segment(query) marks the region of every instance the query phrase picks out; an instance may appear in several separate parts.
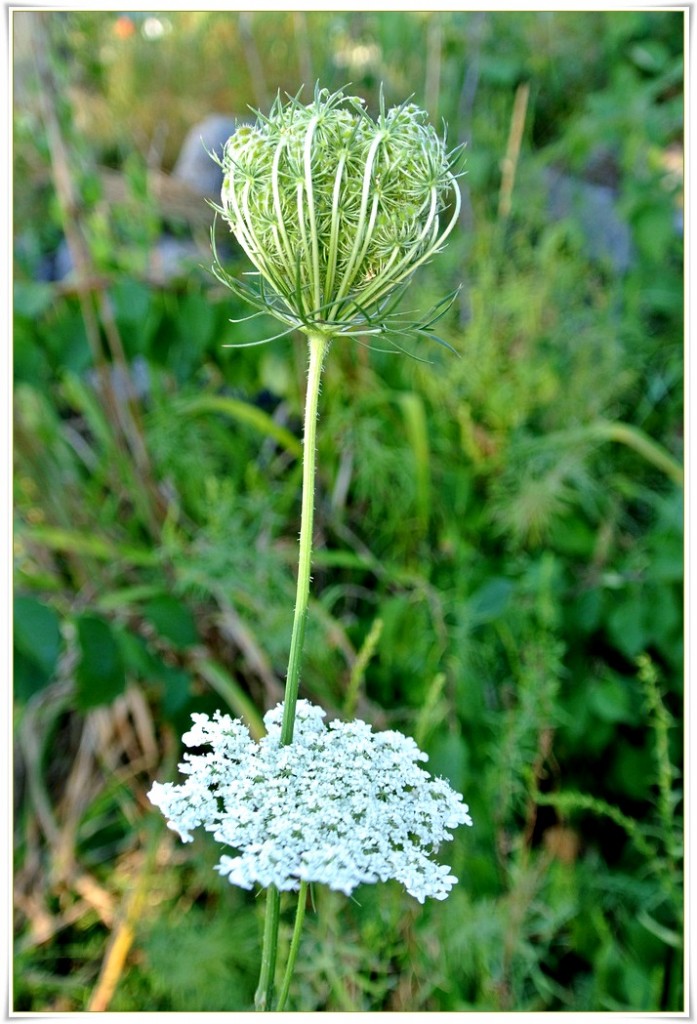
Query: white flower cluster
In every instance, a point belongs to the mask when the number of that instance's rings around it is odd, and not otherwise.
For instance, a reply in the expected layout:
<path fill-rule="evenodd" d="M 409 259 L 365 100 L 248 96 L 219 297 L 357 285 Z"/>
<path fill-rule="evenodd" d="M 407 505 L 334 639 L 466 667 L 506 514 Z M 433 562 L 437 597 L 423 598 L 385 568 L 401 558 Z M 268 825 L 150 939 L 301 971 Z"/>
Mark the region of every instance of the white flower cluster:
<path fill-rule="evenodd" d="M 371 726 L 361 721 L 324 723 L 325 711 L 302 699 L 297 704 L 294 738 L 291 745 L 279 744 L 283 704 L 268 712 L 264 719 L 268 734 L 256 744 L 243 723 L 217 711 L 212 721 L 207 715 L 195 714 L 193 727 L 182 739 L 189 748 L 210 745 L 210 752 L 186 755 L 180 770 L 189 778 L 181 785 L 155 783 L 148 795 L 185 842 L 192 839 L 191 831 L 201 825 L 217 839 L 239 853 L 222 857 L 217 869 L 233 883 L 249 890 L 255 884 L 297 891 L 301 880 L 326 884 L 349 895 L 358 884 L 396 879 L 422 904 L 426 896 L 445 899 L 456 880 L 448 868 L 429 859 L 441 842 L 452 838 L 449 830 L 461 824 L 472 824 L 467 807 L 444 779 L 434 779 L 417 764 L 428 759 L 413 740 L 396 731 L 372 732 Z"/>

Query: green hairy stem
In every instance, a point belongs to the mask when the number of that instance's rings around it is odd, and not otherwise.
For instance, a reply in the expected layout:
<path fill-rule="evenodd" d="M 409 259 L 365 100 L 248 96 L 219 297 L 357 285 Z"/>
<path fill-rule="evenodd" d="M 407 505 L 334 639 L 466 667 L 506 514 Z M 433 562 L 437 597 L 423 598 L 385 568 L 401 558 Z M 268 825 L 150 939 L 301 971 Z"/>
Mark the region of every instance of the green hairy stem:
<path fill-rule="evenodd" d="M 281 743 L 285 745 L 292 743 L 300 678 L 301 661 L 309 603 L 315 488 L 315 458 L 317 415 L 322 367 L 331 336 L 313 330 L 309 335 L 309 358 L 308 379 L 305 406 L 302 496 L 296 601 L 284 700 L 284 712 L 281 730 Z M 280 892 L 272 885 L 268 892 L 260 977 L 255 999 L 256 1010 L 267 1011 L 273 1009 L 273 998 L 280 912 Z M 283 986 L 282 999 L 285 1004 L 302 923 L 302 916 L 299 911 L 300 922 L 296 922 L 297 933 L 294 937 Z M 304 892 L 301 885 L 299 900 L 304 903 Z"/>

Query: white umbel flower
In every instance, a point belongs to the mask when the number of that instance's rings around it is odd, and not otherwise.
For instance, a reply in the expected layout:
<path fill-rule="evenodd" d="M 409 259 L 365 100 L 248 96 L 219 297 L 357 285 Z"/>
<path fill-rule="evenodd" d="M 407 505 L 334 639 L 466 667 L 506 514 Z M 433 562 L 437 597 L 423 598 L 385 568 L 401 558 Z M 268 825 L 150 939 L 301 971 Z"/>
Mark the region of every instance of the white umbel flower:
<path fill-rule="evenodd" d="M 294 740 L 289 746 L 279 744 L 283 704 L 268 712 L 264 719 L 268 734 L 256 744 L 243 723 L 217 711 L 212 720 L 201 714 L 193 715 L 193 727 L 182 739 L 190 747 L 210 746 L 209 753 L 186 754 L 179 770 L 189 778 L 181 785 L 155 783 L 148 795 L 185 842 L 192 840 L 192 830 L 201 825 L 236 854 L 222 856 L 217 869 L 235 885 L 245 888 L 274 885 L 280 890 L 298 890 L 301 881 L 323 883 L 348 895 L 360 884 L 396 879 L 422 904 L 427 896 L 444 900 L 456 881 L 449 868 L 430 859 L 442 842 L 452 838 L 450 830 L 462 824 L 472 825 L 467 806 L 445 780 L 433 778 L 417 764 L 428 759 L 413 740 L 396 731 L 372 732 L 371 726 L 361 721 L 324 723 L 325 711 L 302 699 L 297 704 Z"/>

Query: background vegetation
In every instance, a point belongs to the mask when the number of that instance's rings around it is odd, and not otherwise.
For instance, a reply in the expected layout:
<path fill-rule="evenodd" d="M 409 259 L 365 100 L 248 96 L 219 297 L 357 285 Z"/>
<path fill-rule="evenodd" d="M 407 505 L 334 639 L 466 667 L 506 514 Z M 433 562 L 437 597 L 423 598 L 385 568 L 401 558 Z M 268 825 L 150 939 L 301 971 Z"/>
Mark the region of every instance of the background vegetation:
<path fill-rule="evenodd" d="M 273 333 L 273 323 L 232 324 L 246 312 L 208 273 L 210 208 L 172 175 L 186 131 L 210 113 L 247 116 L 247 104 L 265 107 L 278 89 L 352 84 L 375 107 L 381 81 L 390 104 L 413 94 L 467 151 L 463 221 L 444 254 L 420 275 L 412 292 L 424 307 L 462 283 L 441 333 L 460 355 L 421 345 L 411 358 L 342 342 L 331 350 L 321 402 L 316 570 L 302 690 L 334 715 L 353 714 L 412 734 L 470 804 L 475 824 L 444 852 L 461 882 L 446 903 L 420 907 L 394 884 L 362 888 L 353 901 L 320 889 L 307 921 L 293 1006 L 307 1010 L 677 1010 L 682 1008 L 682 232 L 681 225 L 683 14 L 671 12 L 486 13 L 15 13 L 15 806 L 15 1010 L 239 1010 L 251 1007 L 262 927 L 258 900 L 217 878 L 213 842 L 182 846 L 145 799 L 153 777 L 175 779 L 180 735 L 192 711 L 228 707 L 259 729 L 260 713 L 280 698 L 290 635 L 298 521 L 300 416 L 306 359 L 302 337 L 259 348 L 225 348 Z M 230 268 L 247 269 L 235 247 L 224 239 Z M 163 270 L 168 251 L 191 258 Z"/>

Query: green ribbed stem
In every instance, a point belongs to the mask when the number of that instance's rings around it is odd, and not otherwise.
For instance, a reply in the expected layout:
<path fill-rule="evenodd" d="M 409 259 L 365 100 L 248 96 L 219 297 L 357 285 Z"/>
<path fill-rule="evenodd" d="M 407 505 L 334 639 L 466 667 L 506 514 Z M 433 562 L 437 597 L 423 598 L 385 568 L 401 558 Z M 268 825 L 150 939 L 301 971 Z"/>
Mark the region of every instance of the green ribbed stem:
<path fill-rule="evenodd" d="M 307 898 L 308 882 L 302 881 L 300 887 L 294 927 L 286 968 L 278 1000 L 277 1011 L 282 1011 L 285 1007 L 300 942 Z"/>
<path fill-rule="evenodd" d="M 272 1005 L 275 970 L 277 953 L 278 928 L 280 907 L 280 894 L 276 886 L 269 886 L 267 897 L 266 913 L 262 952 L 260 975 L 255 997 L 255 1010 L 260 1011 L 271 1011 Z"/>
<path fill-rule="evenodd" d="M 301 659 L 307 618 L 310 588 L 315 486 L 315 455 L 318 400 L 323 361 L 330 342 L 330 336 L 313 331 L 309 336 L 309 363 L 305 410 L 301 522 L 295 611 L 284 699 L 284 712 L 281 730 L 281 744 L 286 745 L 292 742 L 300 676 Z"/>
<path fill-rule="evenodd" d="M 305 405 L 302 498 L 296 601 L 284 700 L 284 711 L 281 729 L 281 744 L 286 745 L 292 743 L 300 678 L 300 671 L 309 600 L 314 512 L 316 431 L 318 402 L 323 361 L 332 336 L 315 331 L 309 333 L 309 357 L 308 380 Z M 272 1010 L 280 911 L 280 894 L 274 886 L 270 886 L 268 892 L 260 977 L 255 999 L 255 1008 L 260 1011 Z M 296 919 L 297 941 L 295 934 L 283 985 L 282 997 L 285 1003 L 303 918 L 300 912 L 300 925 Z M 302 887 L 299 898 L 304 899 Z"/>

